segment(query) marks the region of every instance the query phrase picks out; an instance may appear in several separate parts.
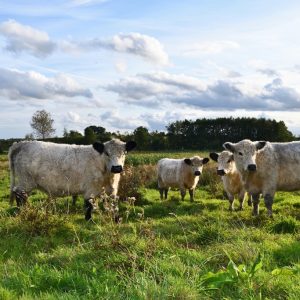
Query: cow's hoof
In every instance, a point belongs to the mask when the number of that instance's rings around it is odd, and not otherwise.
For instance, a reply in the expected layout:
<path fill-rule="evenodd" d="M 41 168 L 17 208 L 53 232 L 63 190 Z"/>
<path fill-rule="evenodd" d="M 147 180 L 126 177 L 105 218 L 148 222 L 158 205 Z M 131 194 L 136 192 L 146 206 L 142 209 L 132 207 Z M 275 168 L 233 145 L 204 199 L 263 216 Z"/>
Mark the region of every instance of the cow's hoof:
<path fill-rule="evenodd" d="M 115 223 L 118 224 L 122 222 L 122 217 L 118 216 L 115 216 L 114 219 Z"/>
<path fill-rule="evenodd" d="M 92 219 L 91 214 L 86 214 L 85 216 L 85 220 L 88 221 Z"/>

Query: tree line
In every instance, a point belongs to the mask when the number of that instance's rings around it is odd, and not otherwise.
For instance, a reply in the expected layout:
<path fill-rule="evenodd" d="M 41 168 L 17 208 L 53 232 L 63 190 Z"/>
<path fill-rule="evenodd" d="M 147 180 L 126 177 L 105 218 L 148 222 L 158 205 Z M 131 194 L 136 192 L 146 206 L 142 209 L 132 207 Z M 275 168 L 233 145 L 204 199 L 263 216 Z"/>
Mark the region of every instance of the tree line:
<path fill-rule="evenodd" d="M 195 150 L 221 150 L 223 143 L 227 141 L 236 142 L 246 138 L 253 140 L 263 140 L 281 142 L 286 142 L 298 139 L 288 129 L 283 121 L 279 121 L 261 118 L 225 118 L 207 119 L 206 118 L 194 120 L 182 120 L 173 122 L 166 126 L 166 131 L 150 131 L 145 127 L 139 126 L 132 132 L 121 133 L 119 132 L 109 132 L 104 127 L 94 125 L 86 127 L 83 134 L 77 131 L 65 129 L 62 137 L 52 137 L 44 138 L 43 140 L 59 143 L 76 144 L 83 144 L 81 145 L 91 144 L 96 141 L 104 142 L 112 138 L 119 138 L 124 141 L 135 140 L 138 145 L 138 150 L 146 151 Z M 0 140 L 0 150 L 6 151 L 14 140 Z M 32 139 L 33 135 L 28 135 L 26 139 Z M 47 136 L 44 131 L 44 136 Z"/>

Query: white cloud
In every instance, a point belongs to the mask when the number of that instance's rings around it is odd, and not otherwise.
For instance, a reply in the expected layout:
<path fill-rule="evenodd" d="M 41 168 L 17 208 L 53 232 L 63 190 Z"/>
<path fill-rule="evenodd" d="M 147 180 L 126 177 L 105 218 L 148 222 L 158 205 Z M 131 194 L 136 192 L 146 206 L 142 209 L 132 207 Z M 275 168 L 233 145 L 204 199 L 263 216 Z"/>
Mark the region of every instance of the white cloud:
<path fill-rule="evenodd" d="M 0 24 L 0 34 L 6 38 L 7 44 L 5 48 L 7 50 L 14 53 L 27 52 L 34 56 L 41 57 L 45 57 L 49 55 L 54 51 L 56 47 L 55 43 L 51 41 L 47 33 L 19 23 L 14 20 L 10 20 Z"/>
<path fill-rule="evenodd" d="M 89 98 L 93 98 L 92 92 L 88 89 L 82 87 L 74 80 L 70 77 L 63 74 L 59 74 L 50 78 L 34 71 L 24 72 L 17 70 L 13 70 L 0 68 L 0 94 L 11 99 L 17 100 L 22 99 L 54 99 L 64 97 L 75 97 L 80 96 Z"/>
<path fill-rule="evenodd" d="M 106 86 L 107 90 L 117 93 L 121 99 L 130 103 L 141 105 L 159 104 L 166 103 L 181 104 L 186 106 L 195 107 L 207 110 L 235 110 L 239 109 L 269 111 L 277 111 L 300 110 L 300 94 L 295 88 L 284 85 L 281 78 L 276 78 L 263 86 L 256 88 L 255 93 L 249 93 L 247 90 L 247 81 L 241 82 L 234 82 L 227 80 L 218 80 L 205 85 L 200 80 L 196 78 L 183 75 L 174 75 L 163 72 L 158 73 L 140 74 L 134 77 L 128 77 Z"/>
<path fill-rule="evenodd" d="M 47 33 L 36 29 L 30 26 L 24 25 L 19 23 L 14 20 L 9 20 L 0 24 L 0 34 L 6 38 L 6 44 L 5 49 L 16 54 L 23 52 L 25 52 L 37 57 L 43 58 L 53 53 L 56 49 L 60 48 L 64 52 L 75 54 L 88 51 L 94 51 L 100 49 L 104 49 L 120 53 L 125 53 L 141 57 L 158 65 L 168 65 L 169 61 L 168 55 L 165 51 L 163 46 L 158 40 L 153 37 L 139 33 L 119 34 L 107 39 L 101 39 L 97 38 L 86 41 L 75 41 L 63 40 L 59 42 L 51 41 Z M 93 2 L 86 0 L 77 1 L 78 5 Z"/>
<path fill-rule="evenodd" d="M 141 99 L 147 99 L 148 104 L 158 104 L 160 96 L 165 96 L 163 95 L 172 96 L 178 96 L 183 94 L 189 91 L 194 91 L 198 92 L 204 89 L 204 85 L 202 81 L 194 77 L 184 75 L 184 74 L 175 75 L 164 72 L 155 72 L 153 73 L 143 74 L 139 74 L 133 77 L 129 77 L 122 79 L 117 82 L 105 86 L 105 90 L 111 91 L 117 93 L 120 97 L 129 101 L 133 100 L 133 102 L 137 101 Z"/>
<path fill-rule="evenodd" d="M 69 111 L 66 116 L 65 119 L 67 121 L 71 123 L 85 123 L 81 118 L 79 114 L 75 112 L 71 111 Z"/>
<path fill-rule="evenodd" d="M 120 73 L 124 73 L 126 71 L 127 67 L 127 66 L 126 62 L 122 61 L 119 61 L 115 63 L 115 67 L 118 72 Z"/>
<path fill-rule="evenodd" d="M 150 36 L 137 33 L 133 33 L 125 34 L 121 33 L 121 34 L 116 35 L 109 39 L 95 39 L 84 42 L 69 42 L 65 45 L 65 49 L 71 49 L 73 52 L 82 50 L 85 51 L 90 50 L 104 49 L 113 51 L 121 53 L 125 53 L 134 55 L 139 56 L 147 60 L 155 63 L 161 65 L 166 65 L 170 62 L 167 54 L 164 49 L 163 45 L 156 39 Z"/>
<path fill-rule="evenodd" d="M 131 116 L 129 117 L 125 115 L 120 115 L 119 112 L 113 111 L 107 111 L 103 113 L 100 116 L 101 123 L 104 122 L 107 127 L 112 129 L 113 130 L 132 130 L 140 126 L 146 126 L 147 124 L 146 122 L 138 117 Z"/>
<path fill-rule="evenodd" d="M 267 75 L 265 76 L 272 77 L 279 76 L 278 72 L 276 70 L 269 68 L 261 68 L 256 71 L 260 72 L 262 74 Z"/>

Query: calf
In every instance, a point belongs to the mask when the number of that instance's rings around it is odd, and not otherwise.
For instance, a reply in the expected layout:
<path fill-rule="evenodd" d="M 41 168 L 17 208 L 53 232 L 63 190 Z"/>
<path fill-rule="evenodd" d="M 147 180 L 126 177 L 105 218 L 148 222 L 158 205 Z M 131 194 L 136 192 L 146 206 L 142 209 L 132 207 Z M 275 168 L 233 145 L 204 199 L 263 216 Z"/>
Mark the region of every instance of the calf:
<path fill-rule="evenodd" d="M 217 174 L 222 177 L 224 189 L 227 194 L 229 202 L 229 210 L 232 211 L 234 210 L 234 196 L 237 195 L 240 203 L 239 210 L 242 210 L 246 191 L 243 184 L 241 176 L 236 167 L 232 153 L 228 151 L 224 151 L 219 154 L 214 152 L 210 154 L 210 158 L 218 163 Z"/>
<path fill-rule="evenodd" d="M 11 203 L 16 195 L 17 204 L 25 202 L 27 197 L 22 197 L 19 195 L 26 195 L 36 188 L 44 191 L 51 196 L 84 195 L 86 209 L 85 216 L 86 220 L 90 220 L 92 211 L 94 207 L 94 198 L 101 194 L 103 187 L 108 195 L 116 196 L 117 192 L 120 175 L 123 169 L 126 153 L 136 147 L 136 143 L 132 141 L 125 143 L 117 139 L 114 139 L 105 143 L 96 142 L 92 145 L 86 146 L 59 144 L 37 141 L 25 141 L 13 144 L 9 150 L 9 154 L 11 189 Z"/>
<path fill-rule="evenodd" d="M 194 201 L 194 191 L 197 184 L 203 168 L 203 165 L 209 161 L 208 157 L 203 159 L 198 156 L 195 156 L 191 158 L 179 159 L 172 159 L 166 158 L 159 160 L 157 167 L 158 171 L 158 184 L 160 195 L 161 201 L 163 198 L 163 194 L 167 200 L 167 196 L 169 187 L 176 187 L 180 189 L 181 195 L 183 201 L 186 194 L 186 189 L 190 190 L 189 191 L 190 197 L 190 201 Z"/>
<path fill-rule="evenodd" d="M 259 211 L 259 195 L 262 193 L 269 216 L 272 216 L 272 206 L 275 193 L 277 190 L 286 191 L 300 190 L 300 142 L 278 143 L 272 143 L 264 141 L 258 141 L 254 142 L 250 140 L 243 140 L 235 144 L 228 142 L 223 145 L 225 149 L 229 150 L 233 155 L 236 166 L 241 175 L 247 191 L 252 195 L 253 207 L 253 215 L 258 215 Z"/>

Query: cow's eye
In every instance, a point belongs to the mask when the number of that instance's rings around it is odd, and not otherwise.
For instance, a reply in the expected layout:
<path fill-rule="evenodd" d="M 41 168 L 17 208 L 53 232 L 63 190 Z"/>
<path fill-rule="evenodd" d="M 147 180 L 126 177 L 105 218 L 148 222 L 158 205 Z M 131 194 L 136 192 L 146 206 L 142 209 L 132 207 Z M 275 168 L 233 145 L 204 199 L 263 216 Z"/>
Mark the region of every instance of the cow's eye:
<path fill-rule="evenodd" d="M 109 156 L 109 153 L 106 151 L 104 151 L 105 155 Z"/>
<path fill-rule="evenodd" d="M 230 159 L 226 162 L 229 163 L 231 162 L 231 159 Z"/>
<path fill-rule="evenodd" d="M 241 152 L 237 153 L 241 156 L 243 156 L 243 153 Z"/>

